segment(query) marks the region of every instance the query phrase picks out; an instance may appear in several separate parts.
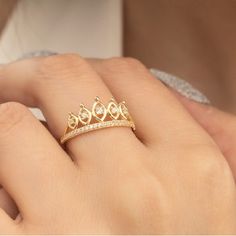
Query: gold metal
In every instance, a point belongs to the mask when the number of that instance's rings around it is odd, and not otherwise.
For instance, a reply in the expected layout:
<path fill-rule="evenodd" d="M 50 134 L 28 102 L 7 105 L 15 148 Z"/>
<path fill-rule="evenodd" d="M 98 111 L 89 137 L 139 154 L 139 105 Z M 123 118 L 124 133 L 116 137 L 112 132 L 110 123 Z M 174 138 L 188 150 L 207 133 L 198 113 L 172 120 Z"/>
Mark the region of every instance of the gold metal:
<path fill-rule="evenodd" d="M 115 127 L 130 127 L 135 132 L 135 125 L 126 105 L 124 101 L 118 104 L 113 97 L 106 106 L 102 103 L 98 97 L 96 97 L 91 111 L 86 108 L 84 104 L 81 104 L 78 116 L 71 112 L 69 114 L 67 122 L 67 127 L 63 135 L 60 140 L 62 144 L 71 139 L 81 134 L 100 129 L 104 128 Z"/>

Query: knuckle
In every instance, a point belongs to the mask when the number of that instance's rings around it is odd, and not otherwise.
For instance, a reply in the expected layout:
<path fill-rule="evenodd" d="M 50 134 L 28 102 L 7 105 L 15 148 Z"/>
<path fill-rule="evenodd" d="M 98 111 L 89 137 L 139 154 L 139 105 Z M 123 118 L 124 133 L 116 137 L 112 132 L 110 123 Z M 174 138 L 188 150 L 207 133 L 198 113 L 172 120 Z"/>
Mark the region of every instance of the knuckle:
<path fill-rule="evenodd" d="M 81 60 L 82 60 L 79 55 L 75 54 L 57 54 L 59 55 L 55 55 L 43 58 L 42 61 L 42 63 L 43 67 L 48 68 L 58 67 L 72 65 L 72 67 L 75 63 L 77 65 L 80 61 Z"/>
<path fill-rule="evenodd" d="M 195 159 L 194 164 L 198 173 L 206 179 L 212 183 L 219 180 L 220 179 L 225 180 L 231 178 L 231 171 L 227 162 L 220 152 L 215 146 L 216 145 L 208 145 L 208 147 L 205 147 L 203 152 L 196 151 L 198 157 Z"/>
<path fill-rule="evenodd" d="M 234 190 L 235 183 L 232 172 L 227 162 L 222 155 L 218 154 L 214 155 L 205 157 L 205 161 L 201 161 L 201 165 L 197 171 L 196 180 L 199 184 L 199 179 L 201 182 L 202 188 L 206 191 L 208 195 L 214 195 L 217 193 L 218 196 L 223 198 L 226 196 L 233 196 L 235 193 L 234 194 L 232 190 Z"/>
<path fill-rule="evenodd" d="M 83 58 L 82 58 L 77 54 L 59 54 L 61 55 L 56 55 L 48 57 L 43 58 L 40 62 L 39 68 L 38 70 L 40 79 L 44 78 L 45 79 L 59 79 L 74 78 L 81 70 L 82 69 L 87 66 L 87 64 Z"/>
<path fill-rule="evenodd" d="M 138 215 L 147 215 L 152 212 L 154 211 L 158 212 L 159 209 L 160 211 L 160 204 L 159 204 L 161 196 L 163 195 L 162 190 L 163 192 L 163 189 L 160 182 L 157 177 L 149 173 L 143 174 L 139 173 L 129 177 L 125 179 L 121 185 L 119 185 L 118 189 L 119 199 L 123 199 L 123 205 L 126 206 L 126 203 L 130 208 L 131 204 L 134 210 L 135 208 L 140 214 Z"/>
<path fill-rule="evenodd" d="M 145 67 L 142 62 L 135 58 L 129 57 L 124 58 L 125 61 L 130 67 L 135 68 L 145 68 Z"/>
<path fill-rule="evenodd" d="M 138 203 L 141 207 L 142 209 L 151 210 L 152 208 L 156 209 L 159 208 L 159 203 L 158 199 L 160 199 L 161 194 L 161 190 L 162 188 L 160 183 L 155 176 L 147 176 L 147 178 L 143 179 L 140 180 L 136 187 L 137 188 L 136 192 L 140 194 Z"/>
<path fill-rule="evenodd" d="M 232 179 L 231 171 L 229 166 L 227 162 L 222 155 L 220 158 L 214 158 L 214 160 L 211 160 L 210 164 L 206 172 L 210 178 L 215 178 L 216 174 L 218 177 L 218 179 L 220 179 L 224 182 L 226 183 L 227 181 L 225 180 L 229 180 Z"/>
<path fill-rule="evenodd" d="M 112 58 L 105 61 L 106 67 L 109 70 L 117 72 L 135 71 L 146 70 L 145 66 L 138 60 L 134 58 L 124 57 L 122 58 Z"/>
<path fill-rule="evenodd" d="M 23 105 L 19 103 L 13 102 L 10 102 L 0 105 L 0 128 L 1 132 L 0 137 L 4 137 L 5 136 L 13 130 L 14 130 L 14 127 L 16 127 L 24 120 L 25 116 L 29 114 L 29 112 L 27 108 Z"/>

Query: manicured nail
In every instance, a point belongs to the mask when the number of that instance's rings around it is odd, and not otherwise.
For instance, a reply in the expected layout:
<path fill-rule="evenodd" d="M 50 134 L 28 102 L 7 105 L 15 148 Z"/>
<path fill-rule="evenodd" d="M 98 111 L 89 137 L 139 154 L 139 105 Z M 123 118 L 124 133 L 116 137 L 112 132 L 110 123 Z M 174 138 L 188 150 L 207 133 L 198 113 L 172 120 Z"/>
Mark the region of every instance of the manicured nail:
<path fill-rule="evenodd" d="M 194 101 L 205 104 L 210 104 L 210 102 L 208 98 L 202 93 L 191 85 L 191 84 L 184 80 L 178 77 L 167 73 L 153 68 L 151 68 L 150 71 L 155 77 L 161 81 L 166 85 L 173 89 L 182 95 Z"/>
<path fill-rule="evenodd" d="M 34 51 L 23 54 L 22 56 L 17 59 L 18 60 L 25 59 L 29 59 L 35 57 L 44 57 L 48 56 L 57 55 L 58 53 L 53 51 L 47 50 L 40 50 L 38 51 Z"/>

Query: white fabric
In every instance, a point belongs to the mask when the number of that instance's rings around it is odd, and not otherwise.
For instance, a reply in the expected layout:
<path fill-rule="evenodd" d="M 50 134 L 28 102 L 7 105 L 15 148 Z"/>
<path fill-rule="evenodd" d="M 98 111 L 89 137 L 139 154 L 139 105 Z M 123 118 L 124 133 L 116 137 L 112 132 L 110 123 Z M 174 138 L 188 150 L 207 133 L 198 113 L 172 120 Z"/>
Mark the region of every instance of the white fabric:
<path fill-rule="evenodd" d="M 122 4 L 121 0 L 21 0 L 18 6 L 12 16 L 0 40 L 0 63 L 5 63 L 16 59 L 23 54 L 30 51 L 45 49 L 60 52 L 76 52 L 85 57 L 100 57 L 102 58 L 116 56 L 120 56 L 122 52 Z"/>

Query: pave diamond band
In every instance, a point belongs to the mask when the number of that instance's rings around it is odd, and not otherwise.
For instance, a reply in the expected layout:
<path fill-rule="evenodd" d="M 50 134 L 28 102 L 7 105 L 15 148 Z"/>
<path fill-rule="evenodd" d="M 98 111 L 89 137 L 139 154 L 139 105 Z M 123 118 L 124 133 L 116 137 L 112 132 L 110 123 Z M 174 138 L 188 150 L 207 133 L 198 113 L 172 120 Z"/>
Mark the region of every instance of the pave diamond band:
<path fill-rule="evenodd" d="M 61 143 L 65 143 L 68 140 L 72 138 L 81 134 L 86 133 L 90 131 L 101 129 L 109 127 L 130 127 L 133 129 L 135 129 L 134 123 L 130 121 L 122 120 L 114 120 L 112 121 L 107 121 L 99 123 L 93 124 L 83 127 L 76 129 L 68 133 L 61 138 Z"/>
<path fill-rule="evenodd" d="M 82 104 L 80 106 L 79 114 L 75 115 L 74 113 L 70 113 L 67 122 L 67 127 L 64 134 L 60 140 L 62 144 L 72 138 L 85 133 L 96 130 L 105 128 L 114 127 L 127 127 L 132 128 L 133 132 L 135 129 L 135 125 L 133 121 L 126 105 L 124 101 L 118 104 L 113 97 L 107 105 L 107 106 L 102 103 L 98 97 L 96 97 L 91 111 Z"/>

